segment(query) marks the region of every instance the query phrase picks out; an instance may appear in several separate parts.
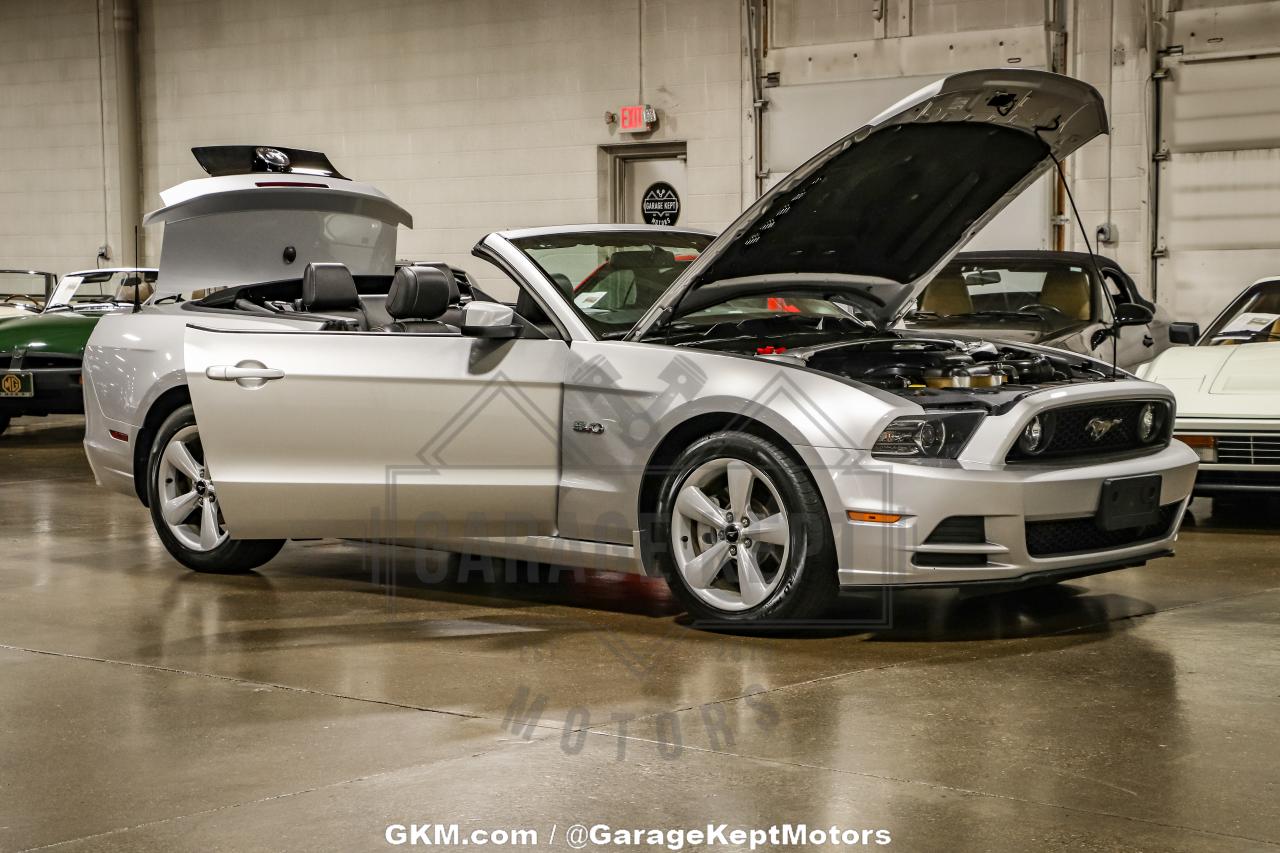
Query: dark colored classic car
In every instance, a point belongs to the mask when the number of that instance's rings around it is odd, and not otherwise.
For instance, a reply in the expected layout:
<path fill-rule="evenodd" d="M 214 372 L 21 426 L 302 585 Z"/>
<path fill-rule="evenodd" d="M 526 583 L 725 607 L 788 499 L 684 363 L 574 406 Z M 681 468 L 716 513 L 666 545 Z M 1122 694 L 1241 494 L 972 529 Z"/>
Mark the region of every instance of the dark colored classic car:
<path fill-rule="evenodd" d="M 154 269 L 123 268 L 80 271 L 64 276 L 39 310 L 29 310 L 0 318 L 0 433 L 4 432 L 14 417 L 83 413 L 83 393 L 81 371 L 85 345 L 98 320 L 107 314 L 127 310 L 149 298 L 156 273 Z"/>
<path fill-rule="evenodd" d="M 957 254 L 922 292 L 915 310 L 904 318 L 903 326 L 917 331 L 943 331 L 999 338 L 1014 342 L 1044 344 L 1111 361 L 1111 339 L 1098 333 L 1116 325 L 1116 363 L 1129 370 L 1150 360 L 1170 345 L 1168 312 L 1142 296 L 1133 279 L 1112 259 L 1099 255 L 1095 261 L 1086 253 L 1027 250 L 1023 251 L 969 252 Z M 1140 322 L 1146 318 L 1142 308 L 1151 313 L 1150 322 Z"/>

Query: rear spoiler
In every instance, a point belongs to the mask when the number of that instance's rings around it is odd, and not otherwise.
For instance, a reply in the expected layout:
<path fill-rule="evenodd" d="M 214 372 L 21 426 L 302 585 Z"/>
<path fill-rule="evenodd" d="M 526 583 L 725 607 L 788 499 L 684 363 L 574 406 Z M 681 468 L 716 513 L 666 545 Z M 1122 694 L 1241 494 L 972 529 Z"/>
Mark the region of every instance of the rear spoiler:
<path fill-rule="evenodd" d="M 196 147 L 191 150 L 202 169 L 212 177 L 257 173 L 303 174 L 343 180 L 348 180 L 339 173 L 324 153 L 306 150 L 269 146 L 238 145 Z"/>

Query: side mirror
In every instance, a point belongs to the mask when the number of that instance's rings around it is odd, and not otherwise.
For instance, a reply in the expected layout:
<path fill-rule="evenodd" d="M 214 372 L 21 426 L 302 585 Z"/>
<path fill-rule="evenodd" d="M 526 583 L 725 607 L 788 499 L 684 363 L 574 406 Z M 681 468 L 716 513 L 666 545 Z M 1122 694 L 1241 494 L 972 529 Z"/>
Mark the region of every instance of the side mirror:
<path fill-rule="evenodd" d="M 1153 311 L 1145 306 L 1134 303 L 1121 303 L 1116 306 L 1113 326 L 1120 327 L 1138 326 L 1150 324 L 1154 317 Z"/>
<path fill-rule="evenodd" d="M 510 339 L 519 338 L 523 333 L 523 326 L 514 321 L 514 309 L 498 303 L 474 300 L 466 305 L 463 310 L 462 334 L 471 337 L 494 339 Z"/>
<path fill-rule="evenodd" d="M 1193 345 L 1199 340 L 1201 333 L 1198 323 L 1192 322 L 1170 322 L 1168 329 L 1169 341 L 1173 344 Z"/>

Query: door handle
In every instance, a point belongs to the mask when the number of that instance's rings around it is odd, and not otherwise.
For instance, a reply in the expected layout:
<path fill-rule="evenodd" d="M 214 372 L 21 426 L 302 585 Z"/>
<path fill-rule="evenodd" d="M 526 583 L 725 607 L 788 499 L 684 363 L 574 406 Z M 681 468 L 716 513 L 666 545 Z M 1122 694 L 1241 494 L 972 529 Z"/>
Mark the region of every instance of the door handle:
<path fill-rule="evenodd" d="M 250 389 L 262 387 L 268 381 L 284 378 L 285 374 L 283 370 L 270 368 L 258 361 L 246 360 L 233 366 L 221 365 L 211 366 L 206 369 L 205 374 L 208 379 L 219 381 L 235 381 L 240 387 Z"/>
<path fill-rule="evenodd" d="M 283 379 L 285 375 L 283 370 L 264 367 L 238 366 L 212 366 L 207 368 L 205 372 L 206 377 L 212 380 L 223 381 L 235 381 L 248 379 L 267 380 Z"/>

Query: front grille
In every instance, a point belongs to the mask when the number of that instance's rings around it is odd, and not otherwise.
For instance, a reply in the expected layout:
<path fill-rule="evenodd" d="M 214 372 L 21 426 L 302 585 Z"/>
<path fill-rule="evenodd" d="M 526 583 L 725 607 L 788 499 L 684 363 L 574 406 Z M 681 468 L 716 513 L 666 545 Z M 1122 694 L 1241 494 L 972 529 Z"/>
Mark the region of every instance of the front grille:
<path fill-rule="evenodd" d="M 74 368 L 82 364 L 82 359 L 78 356 L 53 354 L 41 355 L 33 355 L 29 354 L 22 360 L 22 369 Z"/>
<path fill-rule="evenodd" d="M 1219 434 L 1216 438 L 1217 459 L 1218 463 L 1235 464 L 1253 464 L 1280 465 L 1280 433 L 1262 434 Z"/>
<path fill-rule="evenodd" d="M 1027 462 L 1077 457 L 1100 456 L 1142 449 L 1156 450 L 1169 445 L 1172 426 L 1168 404 L 1164 401 L 1131 400 L 1061 407 L 1041 414 L 1051 432 L 1046 449 L 1034 455 L 1024 452 L 1016 443 L 1005 459 L 1010 462 Z M 1152 401 L 1157 404 L 1159 425 L 1154 439 L 1145 444 L 1139 441 L 1137 433 L 1138 418 L 1143 407 Z"/>
<path fill-rule="evenodd" d="M 1028 521 L 1024 527 L 1028 554 L 1033 557 L 1046 557 L 1109 550 L 1161 539 L 1169 536 L 1180 504 L 1175 503 L 1161 507 L 1159 521 L 1146 526 L 1109 531 L 1100 528 L 1093 517 L 1048 521 Z"/>
<path fill-rule="evenodd" d="M 985 516 L 953 516 L 945 519 L 937 525 L 926 539 L 924 544 L 980 544 L 986 542 L 985 529 Z"/>

